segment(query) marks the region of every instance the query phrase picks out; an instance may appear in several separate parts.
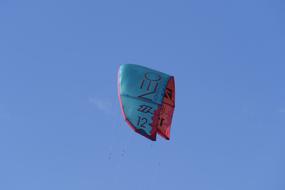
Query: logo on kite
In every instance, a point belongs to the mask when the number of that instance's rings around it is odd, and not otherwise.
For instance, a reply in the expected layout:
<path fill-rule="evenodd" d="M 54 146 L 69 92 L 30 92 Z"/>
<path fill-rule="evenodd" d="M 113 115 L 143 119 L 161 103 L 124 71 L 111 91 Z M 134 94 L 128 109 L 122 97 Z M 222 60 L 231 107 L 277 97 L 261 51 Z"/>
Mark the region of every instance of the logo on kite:
<path fill-rule="evenodd" d="M 157 133 L 169 141 L 170 138 L 170 131 L 172 120 L 175 104 L 175 88 L 174 77 L 161 72 L 150 69 L 142 66 L 130 64 L 120 65 L 118 76 L 118 90 L 121 107 L 124 118 L 129 126 L 138 133 L 154 141 L 156 140 Z"/>

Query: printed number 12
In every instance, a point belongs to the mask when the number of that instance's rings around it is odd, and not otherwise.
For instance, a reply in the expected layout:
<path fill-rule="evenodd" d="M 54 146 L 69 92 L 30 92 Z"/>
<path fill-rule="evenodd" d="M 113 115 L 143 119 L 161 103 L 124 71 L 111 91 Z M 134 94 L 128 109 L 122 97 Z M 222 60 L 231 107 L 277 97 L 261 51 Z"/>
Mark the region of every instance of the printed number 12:
<path fill-rule="evenodd" d="M 138 117 L 137 126 L 144 128 L 146 128 L 145 124 L 147 123 L 147 119 L 143 117 L 139 116 Z"/>

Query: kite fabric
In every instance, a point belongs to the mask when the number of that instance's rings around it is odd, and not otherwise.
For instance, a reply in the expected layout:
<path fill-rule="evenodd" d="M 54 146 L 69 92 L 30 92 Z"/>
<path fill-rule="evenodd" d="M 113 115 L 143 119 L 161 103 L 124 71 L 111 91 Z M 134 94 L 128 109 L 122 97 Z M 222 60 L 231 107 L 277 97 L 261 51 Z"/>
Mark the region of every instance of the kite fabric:
<path fill-rule="evenodd" d="M 142 66 L 130 64 L 125 64 L 120 66 L 118 74 L 118 93 L 121 107 L 124 118 L 130 127 L 138 133 L 154 141 L 156 140 L 156 135 L 157 133 L 169 141 L 170 137 L 170 131 L 175 104 L 175 88 L 174 77 L 161 72 L 150 69 Z"/>

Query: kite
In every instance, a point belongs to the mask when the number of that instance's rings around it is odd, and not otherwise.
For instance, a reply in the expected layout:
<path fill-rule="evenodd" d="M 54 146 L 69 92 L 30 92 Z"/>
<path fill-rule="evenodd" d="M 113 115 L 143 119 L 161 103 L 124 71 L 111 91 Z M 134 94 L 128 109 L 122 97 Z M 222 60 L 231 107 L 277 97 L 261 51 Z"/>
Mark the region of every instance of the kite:
<path fill-rule="evenodd" d="M 121 109 L 125 120 L 130 127 L 136 132 L 146 137 L 151 140 L 155 141 L 157 133 L 161 136 L 168 140 L 170 139 L 170 131 L 175 104 L 175 86 L 174 77 L 164 73 L 138 65 L 130 64 L 125 64 L 120 66 L 118 73 L 118 93 Z"/>

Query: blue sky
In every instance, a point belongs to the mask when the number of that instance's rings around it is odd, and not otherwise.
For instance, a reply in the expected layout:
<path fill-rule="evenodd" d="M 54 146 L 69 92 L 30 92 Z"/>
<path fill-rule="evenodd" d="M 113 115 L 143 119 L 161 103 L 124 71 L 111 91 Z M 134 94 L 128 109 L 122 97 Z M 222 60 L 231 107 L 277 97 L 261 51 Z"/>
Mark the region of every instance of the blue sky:
<path fill-rule="evenodd" d="M 119 1 L 35 1 L 15 1 L 1 0 L 0 5 L 0 189 L 11 190 L 63 190 L 120 189 L 125 190 L 142 189 L 249 190 L 285 190 L 285 185 L 285 73 L 285 3 L 281 0 L 232 0 L 138 1 L 125 0 Z M 121 116 L 117 94 L 117 70 L 120 64 L 127 63 L 139 64 L 174 75 L 176 79 L 177 99 L 170 142 L 158 137 L 157 142 L 152 142 L 134 133 L 126 124 Z"/>

